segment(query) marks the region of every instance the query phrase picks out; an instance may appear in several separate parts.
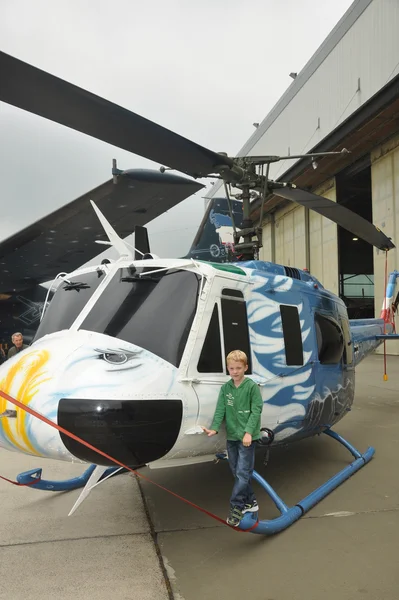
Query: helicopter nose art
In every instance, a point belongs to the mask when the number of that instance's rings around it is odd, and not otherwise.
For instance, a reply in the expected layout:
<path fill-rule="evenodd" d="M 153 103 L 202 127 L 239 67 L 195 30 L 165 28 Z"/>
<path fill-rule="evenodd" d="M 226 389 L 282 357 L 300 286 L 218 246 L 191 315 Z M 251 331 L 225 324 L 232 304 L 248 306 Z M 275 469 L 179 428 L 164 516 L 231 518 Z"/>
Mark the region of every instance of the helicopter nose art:
<path fill-rule="evenodd" d="M 55 388 L 56 374 L 59 369 L 59 365 L 67 362 L 67 358 L 76 348 L 76 343 L 63 337 L 57 344 L 36 344 L 6 361 L 0 368 L 0 389 L 45 416 L 50 420 L 56 422 L 58 402 L 57 393 Z M 34 418 L 25 411 L 8 402 L 0 395 L 0 447 L 33 455 L 68 460 L 73 460 L 73 456 L 68 452 L 55 429 Z"/>
<path fill-rule="evenodd" d="M 178 370 L 162 359 L 147 351 L 132 344 L 101 334 L 84 331 L 65 331 L 46 336 L 15 357 L 5 362 L 0 368 L 0 389 L 111 456 L 130 466 L 141 464 L 160 458 L 172 448 L 178 436 L 182 422 L 183 406 L 181 399 L 172 393 Z M 0 397 L 0 447 L 25 453 L 70 461 L 87 461 L 99 464 L 112 464 L 98 454 L 27 413 Z"/>

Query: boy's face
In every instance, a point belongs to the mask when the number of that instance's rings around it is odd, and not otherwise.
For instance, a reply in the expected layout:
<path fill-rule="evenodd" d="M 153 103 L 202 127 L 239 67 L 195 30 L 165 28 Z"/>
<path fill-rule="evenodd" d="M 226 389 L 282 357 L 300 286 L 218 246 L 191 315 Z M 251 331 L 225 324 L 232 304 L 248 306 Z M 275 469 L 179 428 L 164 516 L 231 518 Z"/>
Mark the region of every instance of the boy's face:
<path fill-rule="evenodd" d="M 240 361 L 233 360 L 229 360 L 227 364 L 228 371 L 230 376 L 235 383 L 240 382 L 244 377 L 245 373 L 248 369 L 248 365 L 244 365 L 244 363 Z"/>

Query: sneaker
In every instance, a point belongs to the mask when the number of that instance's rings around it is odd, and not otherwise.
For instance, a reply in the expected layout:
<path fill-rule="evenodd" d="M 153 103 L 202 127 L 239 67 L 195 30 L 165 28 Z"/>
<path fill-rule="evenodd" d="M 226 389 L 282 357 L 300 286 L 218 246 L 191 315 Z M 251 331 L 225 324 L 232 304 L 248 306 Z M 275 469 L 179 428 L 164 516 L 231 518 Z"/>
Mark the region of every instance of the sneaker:
<path fill-rule="evenodd" d="M 226 521 L 228 525 L 235 527 L 239 526 L 240 523 L 243 517 L 243 512 L 239 509 L 237 507 L 233 507 L 230 509 L 230 513 Z"/>
<path fill-rule="evenodd" d="M 252 503 L 249 503 L 245 504 L 245 506 L 242 512 L 244 514 L 248 512 L 249 512 L 253 513 L 258 511 L 259 509 L 258 503 L 255 499 Z"/>

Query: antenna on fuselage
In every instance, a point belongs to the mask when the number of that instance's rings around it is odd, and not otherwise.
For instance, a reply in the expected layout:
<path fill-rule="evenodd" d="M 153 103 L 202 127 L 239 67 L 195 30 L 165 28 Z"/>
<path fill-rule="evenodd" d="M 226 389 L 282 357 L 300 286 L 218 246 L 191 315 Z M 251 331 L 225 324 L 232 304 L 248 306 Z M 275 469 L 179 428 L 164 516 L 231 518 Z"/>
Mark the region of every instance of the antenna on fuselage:
<path fill-rule="evenodd" d="M 110 243 L 119 253 L 120 257 L 133 258 L 133 254 L 132 253 L 128 246 L 116 232 L 108 221 L 95 204 L 91 199 L 90 202 L 100 221 L 108 238 Z"/>

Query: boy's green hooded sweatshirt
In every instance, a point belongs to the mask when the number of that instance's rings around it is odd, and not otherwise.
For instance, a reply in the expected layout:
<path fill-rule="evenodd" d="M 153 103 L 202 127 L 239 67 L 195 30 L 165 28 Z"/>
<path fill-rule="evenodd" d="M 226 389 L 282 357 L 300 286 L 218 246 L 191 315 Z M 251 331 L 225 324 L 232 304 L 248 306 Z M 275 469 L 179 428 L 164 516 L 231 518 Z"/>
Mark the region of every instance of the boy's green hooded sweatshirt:
<path fill-rule="evenodd" d="M 237 441 L 241 441 L 246 433 L 251 433 L 253 441 L 260 438 L 261 414 L 263 407 L 263 402 L 258 385 L 249 378 L 245 378 L 237 388 L 232 379 L 221 387 L 213 420 L 211 427 L 212 430 L 219 431 L 224 418 L 226 422 L 227 440 Z"/>

